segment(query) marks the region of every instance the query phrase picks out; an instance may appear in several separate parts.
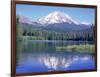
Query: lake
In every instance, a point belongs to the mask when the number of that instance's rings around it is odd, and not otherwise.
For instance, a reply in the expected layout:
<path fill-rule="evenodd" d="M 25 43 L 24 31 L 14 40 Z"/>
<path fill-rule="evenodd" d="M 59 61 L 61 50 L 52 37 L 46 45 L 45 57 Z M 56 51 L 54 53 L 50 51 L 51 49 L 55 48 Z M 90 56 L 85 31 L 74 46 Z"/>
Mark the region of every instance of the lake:
<path fill-rule="evenodd" d="M 95 62 L 94 55 L 89 53 L 85 53 L 73 52 L 75 51 L 71 52 L 66 50 L 64 51 L 60 51 L 56 50 L 56 47 L 59 46 L 75 45 L 82 44 L 93 44 L 93 42 L 81 41 L 59 41 L 61 40 L 57 41 L 53 40 L 52 41 L 44 40 L 28 40 L 30 41 L 21 42 L 17 43 L 17 53 L 16 60 L 17 58 L 16 69 L 16 73 L 23 73 L 40 72 L 56 71 L 71 70 L 91 69 L 95 69 Z"/>

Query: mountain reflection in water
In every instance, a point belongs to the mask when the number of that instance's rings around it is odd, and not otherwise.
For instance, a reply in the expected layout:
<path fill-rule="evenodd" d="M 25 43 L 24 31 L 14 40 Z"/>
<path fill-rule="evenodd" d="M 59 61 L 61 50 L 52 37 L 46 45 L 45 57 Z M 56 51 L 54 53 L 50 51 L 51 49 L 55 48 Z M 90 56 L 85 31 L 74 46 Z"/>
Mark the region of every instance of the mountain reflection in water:
<path fill-rule="evenodd" d="M 49 42 L 45 41 L 43 42 L 39 42 L 35 41 L 37 42 L 28 42 L 23 45 L 21 44 L 17 45 L 19 46 L 17 50 L 18 51 L 17 54 L 17 60 L 16 69 L 16 73 L 26 73 L 37 72 L 41 72 L 56 71 L 54 70 L 58 71 L 71 70 L 91 69 L 95 69 L 95 59 L 93 54 L 85 53 L 78 53 L 73 51 L 73 52 L 62 51 L 60 52 L 61 51 L 56 51 L 56 46 L 65 46 L 71 44 L 81 44 L 78 42 L 70 42 L 72 43 L 68 42 Z M 80 43 L 85 43 L 83 42 L 82 42 Z"/>
<path fill-rule="evenodd" d="M 50 56 L 48 54 L 44 56 L 40 56 L 38 59 L 41 64 L 43 63 L 48 69 L 51 68 L 55 70 L 57 70 L 57 68 L 66 68 L 70 66 L 70 65 L 76 61 L 83 61 L 83 62 L 92 58 L 89 56 L 69 56 L 65 58 L 66 57 L 62 57 Z"/>

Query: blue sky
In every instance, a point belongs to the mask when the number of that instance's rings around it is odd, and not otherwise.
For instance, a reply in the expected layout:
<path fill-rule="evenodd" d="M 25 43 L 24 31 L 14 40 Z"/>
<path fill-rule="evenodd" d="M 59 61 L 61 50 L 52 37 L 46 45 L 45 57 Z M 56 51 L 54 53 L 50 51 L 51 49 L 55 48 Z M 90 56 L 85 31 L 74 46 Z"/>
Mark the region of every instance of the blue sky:
<path fill-rule="evenodd" d="M 47 15 L 52 12 L 54 11 L 58 11 L 63 12 L 67 14 L 73 18 L 75 20 L 79 22 L 82 22 L 93 23 L 95 18 L 95 9 L 91 8 L 78 8 L 74 7 L 76 8 L 72 7 L 65 7 L 51 6 L 47 6 L 33 5 L 18 4 L 16 6 L 16 14 L 22 15 L 27 17 L 31 19 L 31 20 L 35 20 Z"/>

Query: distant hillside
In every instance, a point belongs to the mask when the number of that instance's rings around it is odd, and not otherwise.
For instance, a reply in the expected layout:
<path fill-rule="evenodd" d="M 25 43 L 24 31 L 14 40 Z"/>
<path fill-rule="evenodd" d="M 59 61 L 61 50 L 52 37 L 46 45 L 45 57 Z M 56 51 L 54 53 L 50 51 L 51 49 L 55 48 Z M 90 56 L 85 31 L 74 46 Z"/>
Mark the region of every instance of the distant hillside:
<path fill-rule="evenodd" d="M 22 36 L 33 36 L 34 38 L 31 37 L 31 39 L 37 38 L 41 38 L 45 40 L 82 40 L 93 41 L 93 25 L 89 24 L 78 23 L 77 21 L 73 20 L 70 16 L 66 14 L 61 12 L 56 11 L 52 13 L 51 13 L 46 16 L 43 17 L 36 21 L 29 20 L 27 17 L 21 16 L 17 16 L 16 21 L 17 19 L 17 24 L 19 30 L 20 28 L 21 32 L 20 32 Z"/>

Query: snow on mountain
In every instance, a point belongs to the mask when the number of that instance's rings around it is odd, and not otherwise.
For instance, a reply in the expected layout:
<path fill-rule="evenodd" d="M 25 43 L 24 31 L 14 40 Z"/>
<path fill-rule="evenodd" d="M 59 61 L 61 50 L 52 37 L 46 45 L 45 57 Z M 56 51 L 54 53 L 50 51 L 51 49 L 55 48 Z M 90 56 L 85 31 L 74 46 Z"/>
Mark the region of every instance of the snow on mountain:
<path fill-rule="evenodd" d="M 37 20 L 33 20 L 35 21 L 28 19 L 30 18 L 20 15 L 19 16 L 19 22 L 21 23 L 33 25 L 42 26 L 46 26 L 52 24 L 62 24 L 67 23 L 65 24 L 69 24 L 73 25 L 71 24 L 76 25 L 83 25 L 87 26 L 88 25 L 92 25 L 89 23 L 84 22 L 80 23 L 75 20 L 70 16 L 67 14 L 63 12 L 57 11 L 53 11 L 55 12 L 52 12 L 45 16 Z"/>
<path fill-rule="evenodd" d="M 79 24 L 77 21 L 73 20 L 70 16 L 65 13 L 57 11 L 55 11 L 51 13 L 46 16 L 39 19 L 39 22 L 42 24 L 49 24 L 62 23 L 75 24 Z"/>
<path fill-rule="evenodd" d="M 36 21 L 33 21 L 31 20 L 27 17 L 23 16 L 19 16 L 19 22 L 23 24 L 35 25 L 40 24 Z"/>
<path fill-rule="evenodd" d="M 31 20 L 24 16 L 19 16 L 19 22 L 21 23 L 32 24 L 33 24 Z"/>
<path fill-rule="evenodd" d="M 87 22 L 83 22 L 80 24 L 87 25 L 93 25 Z"/>

